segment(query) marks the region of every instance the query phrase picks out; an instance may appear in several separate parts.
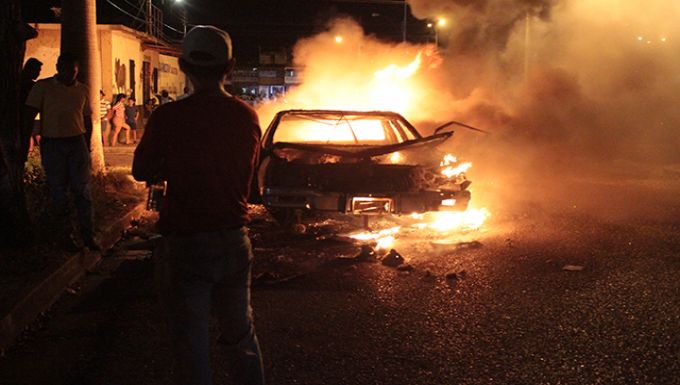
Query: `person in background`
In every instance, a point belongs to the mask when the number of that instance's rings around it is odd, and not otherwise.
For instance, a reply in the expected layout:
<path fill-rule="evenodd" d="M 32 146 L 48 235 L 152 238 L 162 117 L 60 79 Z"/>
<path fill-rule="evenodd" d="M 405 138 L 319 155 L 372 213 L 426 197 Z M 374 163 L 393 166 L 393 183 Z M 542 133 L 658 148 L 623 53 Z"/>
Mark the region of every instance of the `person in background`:
<path fill-rule="evenodd" d="M 22 162 L 26 162 L 28 158 L 28 154 L 32 146 L 32 142 L 31 137 L 34 131 L 35 119 L 30 119 L 30 113 L 29 108 L 25 106 L 27 98 L 35 83 L 35 81 L 40 75 L 43 63 L 35 58 L 29 58 L 24 65 L 21 75 L 20 103 L 23 108 L 21 128 L 18 145 L 19 155 L 21 158 Z"/>
<path fill-rule="evenodd" d="M 62 53 L 57 60 L 57 74 L 53 77 L 41 80 L 36 83 L 27 97 L 26 104 L 30 109 L 31 121 L 39 112 L 41 116 L 40 130 L 42 137 L 40 145 L 42 164 L 57 216 L 64 224 L 59 229 L 63 231 L 61 245 L 64 251 L 74 252 L 81 250 L 74 242 L 72 235 L 73 228 L 70 219 L 67 189 L 71 192 L 77 212 L 79 226 L 83 242 L 91 250 L 102 250 L 94 238 L 94 219 L 90 185 L 91 163 L 88 138 L 92 131 L 92 122 L 88 88 L 76 80 L 79 68 L 77 57 L 68 53 Z"/>
<path fill-rule="evenodd" d="M 184 87 L 183 90 L 184 93 L 178 97 L 177 96 L 177 101 L 184 99 L 190 96 L 190 91 L 189 87 Z"/>
<path fill-rule="evenodd" d="M 160 100 L 159 104 L 162 105 L 172 102 L 173 100 L 169 95 L 168 91 L 166 90 L 162 90 L 161 93 L 159 100 Z"/>
<path fill-rule="evenodd" d="M 103 143 L 106 147 L 108 141 L 108 137 L 110 134 L 111 126 L 108 124 L 111 117 L 110 110 L 111 112 L 111 106 L 110 102 L 106 98 L 106 96 L 102 89 L 100 91 L 100 98 L 99 103 L 101 124 L 101 128 Z"/>
<path fill-rule="evenodd" d="M 115 146 L 119 143 L 118 138 L 121 130 L 125 129 L 125 144 L 130 144 L 130 126 L 126 122 L 125 110 L 126 96 L 125 94 L 118 94 L 112 107 L 112 115 L 111 122 L 113 126 L 113 135 L 111 139 L 110 145 Z"/>
<path fill-rule="evenodd" d="M 125 108 L 125 116 L 127 125 L 130 127 L 130 135 L 133 143 L 137 143 L 137 121 L 139 117 L 139 109 L 135 103 L 136 101 L 134 97 L 129 97 L 127 101 L 128 102 Z"/>
<path fill-rule="evenodd" d="M 211 305 L 216 312 L 221 334 L 217 339 L 219 345 L 225 349 L 225 366 L 234 384 L 263 385 L 264 378 L 261 354 L 254 327 L 250 297 L 251 270 L 253 255 L 246 225 L 249 219 L 247 199 L 258 158 L 261 132 L 255 111 L 225 91 L 222 80 L 234 69 L 231 40 L 226 32 L 211 26 L 197 26 L 187 34 L 182 44 L 180 67 L 194 86 L 194 94 L 183 100 L 159 106 L 152 114 L 134 157 L 132 173 L 137 180 L 153 183 L 167 181 L 167 194 L 161 204 L 158 227 L 163 236 L 157 251 L 164 303 L 170 319 L 174 351 L 176 384 L 211 385 L 209 322 Z"/>

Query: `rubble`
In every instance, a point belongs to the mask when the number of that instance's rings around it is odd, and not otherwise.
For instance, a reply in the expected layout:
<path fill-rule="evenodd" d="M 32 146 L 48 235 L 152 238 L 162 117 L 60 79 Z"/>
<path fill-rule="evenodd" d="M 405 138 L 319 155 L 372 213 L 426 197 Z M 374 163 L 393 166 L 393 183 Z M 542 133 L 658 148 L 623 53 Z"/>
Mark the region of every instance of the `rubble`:
<path fill-rule="evenodd" d="M 480 248 L 483 246 L 481 242 L 477 241 L 457 242 L 452 242 L 448 240 L 439 240 L 430 242 L 430 244 L 435 250 L 440 252 L 455 251 L 474 249 Z"/>
<path fill-rule="evenodd" d="M 391 267 L 396 267 L 401 265 L 404 263 L 404 259 L 396 250 L 392 249 L 382 258 L 381 263 L 386 266 Z"/>
<path fill-rule="evenodd" d="M 360 253 L 353 258 L 358 262 L 374 262 L 377 260 L 377 256 L 376 252 L 372 246 L 365 244 L 361 246 L 361 248 Z"/>
<path fill-rule="evenodd" d="M 252 286 L 268 286 L 283 283 L 289 282 L 293 280 L 301 277 L 305 275 L 305 273 L 300 273 L 287 276 L 280 276 L 279 274 L 270 272 L 263 272 L 253 277 L 252 282 Z"/>
<path fill-rule="evenodd" d="M 437 278 L 436 277 L 432 272 L 431 270 L 426 270 L 423 275 L 422 278 L 422 280 L 427 281 L 433 281 Z"/>
<path fill-rule="evenodd" d="M 405 264 L 397 267 L 397 270 L 401 272 L 411 272 L 415 270 L 414 266 L 409 264 Z"/>

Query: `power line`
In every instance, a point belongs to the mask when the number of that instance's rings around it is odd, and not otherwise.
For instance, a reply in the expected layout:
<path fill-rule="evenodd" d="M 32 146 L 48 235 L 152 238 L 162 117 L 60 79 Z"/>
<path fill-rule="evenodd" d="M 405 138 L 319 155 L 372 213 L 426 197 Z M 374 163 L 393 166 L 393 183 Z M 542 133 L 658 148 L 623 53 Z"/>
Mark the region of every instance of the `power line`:
<path fill-rule="evenodd" d="M 121 12 L 125 14 L 135 20 L 140 22 L 145 23 L 145 20 L 141 19 L 138 17 L 130 13 L 124 9 L 120 7 L 111 0 L 106 0 L 106 2 Z"/>
<path fill-rule="evenodd" d="M 115 8 L 119 11 L 132 18 L 134 21 L 138 22 L 142 25 L 146 24 L 146 20 L 142 19 L 138 17 L 140 15 L 143 4 L 140 5 L 137 11 L 137 16 L 133 14 L 122 8 L 111 0 L 106 0 L 106 2 Z M 161 24 L 166 28 L 179 34 L 184 32 L 165 23 Z M 126 0 L 123 0 L 126 4 L 136 7 L 138 6 L 134 5 Z"/>

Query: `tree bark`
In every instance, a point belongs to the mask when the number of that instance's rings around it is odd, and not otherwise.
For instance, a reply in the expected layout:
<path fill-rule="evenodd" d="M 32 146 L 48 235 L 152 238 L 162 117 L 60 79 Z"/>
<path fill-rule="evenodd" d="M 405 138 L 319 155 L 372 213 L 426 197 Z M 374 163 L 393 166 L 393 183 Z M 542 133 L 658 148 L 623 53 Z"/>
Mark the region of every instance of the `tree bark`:
<path fill-rule="evenodd" d="M 0 243 L 4 245 L 20 243 L 27 239 L 30 230 L 23 188 L 23 162 L 19 153 L 19 144 L 21 111 L 20 100 L 20 77 L 25 49 L 25 41 L 36 36 L 35 30 L 22 21 L 20 4 L 20 0 L 0 0 L 0 45 L 3 51 L 0 57 L 0 119 Z"/>
<path fill-rule="evenodd" d="M 62 0 L 62 6 L 61 51 L 71 53 L 77 56 L 80 62 L 79 80 L 88 86 L 89 90 L 93 125 L 91 141 L 92 170 L 94 174 L 105 173 L 105 168 L 102 142 L 101 123 L 99 112 L 99 103 L 101 84 L 101 62 L 97 35 L 96 8 L 96 0 Z"/>

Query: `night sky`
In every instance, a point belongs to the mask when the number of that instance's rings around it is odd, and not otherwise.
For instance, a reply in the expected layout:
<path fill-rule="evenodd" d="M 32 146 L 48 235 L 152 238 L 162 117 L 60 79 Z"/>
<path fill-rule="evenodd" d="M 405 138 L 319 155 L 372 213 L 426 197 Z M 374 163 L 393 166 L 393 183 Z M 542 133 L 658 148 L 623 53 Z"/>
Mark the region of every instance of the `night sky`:
<path fill-rule="evenodd" d="M 187 7 L 189 24 L 211 24 L 219 26 L 228 31 L 232 36 L 236 57 L 242 63 L 256 61 L 259 49 L 290 48 L 299 38 L 311 35 L 323 29 L 327 22 L 336 17 L 349 16 L 357 20 L 369 34 L 373 34 L 384 40 L 399 42 L 402 38 L 403 5 L 399 1 L 383 0 L 366 0 L 360 1 L 332 0 L 183 0 L 182 6 Z M 143 24 L 132 16 L 144 17 L 143 8 L 140 12 L 140 0 L 98 0 L 98 22 L 106 24 L 123 24 L 134 28 L 143 29 Z M 23 18 L 29 22 L 58 22 L 50 8 L 59 5 L 60 0 L 23 0 Z M 409 10 L 408 27 L 408 39 L 412 41 L 423 41 L 428 37 L 425 23 L 412 17 Z M 174 11 L 177 6 L 172 0 L 154 0 L 154 4 L 164 9 L 164 21 L 171 26 L 180 29 L 180 24 Z M 166 34 L 171 38 L 179 38 L 178 34 L 166 28 Z M 109 3 L 115 4 L 129 14 L 117 9 Z"/>

